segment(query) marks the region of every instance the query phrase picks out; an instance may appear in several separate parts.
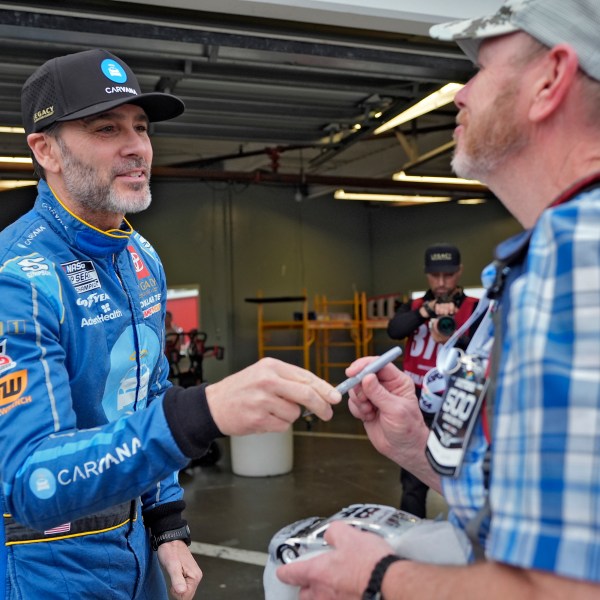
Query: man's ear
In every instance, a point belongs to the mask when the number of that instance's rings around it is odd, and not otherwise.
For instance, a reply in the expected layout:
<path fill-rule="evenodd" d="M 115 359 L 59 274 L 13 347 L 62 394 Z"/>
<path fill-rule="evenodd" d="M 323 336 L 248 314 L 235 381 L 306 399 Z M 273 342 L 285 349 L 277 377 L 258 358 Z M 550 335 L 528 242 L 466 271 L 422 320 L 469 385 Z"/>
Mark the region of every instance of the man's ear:
<path fill-rule="evenodd" d="M 55 173 L 60 171 L 60 164 L 56 157 L 58 150 L 56 139 L 42 132 L 39 133 L 32 133 L 27 136 L 27 142 L 38 163 L 43 167 L 45 171 Z"/>
<path fill-rule="evenodd" d="M 553 114 L 560 105 L 573 85 L 578 71 L 579 63 L 575 50 L 569 44 L 559 44 L 548 51 L 541 63 L 538 77 L 532 81 L 532 102 L 530 108 L 529 115 L 532 121 L 540 121 Z"/>

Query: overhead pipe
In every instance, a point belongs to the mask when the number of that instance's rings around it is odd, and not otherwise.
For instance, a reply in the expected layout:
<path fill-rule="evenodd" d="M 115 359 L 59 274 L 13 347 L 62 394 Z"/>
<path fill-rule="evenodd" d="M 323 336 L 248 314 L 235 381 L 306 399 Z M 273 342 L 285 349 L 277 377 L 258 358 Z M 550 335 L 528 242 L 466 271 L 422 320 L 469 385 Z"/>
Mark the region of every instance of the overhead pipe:
<path fill-rule="evenodd" d="M 441 191 L 446 192 L 450 189 L 455 192 L 484 193 L 488 191 L 487 187 L 483 185 L 458 184 L 450 186 L 440 183 L 407 182 L 395 181 L 390 178 L 371 178 L 303 173 L 278 173 L 257 170 L 252 172 L 199 169 L 186 169 L 162 166 L 155 166 L 152 171 L 153 178 L 178 179 L 193 179 L 203 181 L 217 181 L 256 184 L 309 185 L 317 185 L 335 187 L 367 189 L 385 189 L 401 191 L 418 190 Z"/>
<path fill-rule="evenodd" d="M 181 168 L 165 166 L 153 166 L 152 171 L 152 179 L 215 181 L 254 184 L 276 184 L 290 186 L 311 185 L 328 186 L 334 188 L 357 188 L 364 191 L 371 189 L 385 189 L 397 191 L 441 191 L 446 193 L 450 190 L 454 192 L 483 194 L 489 190 L 483 185 L 476 185 L 458 184 L 450 186 L 442 183 L 407 182 L 393 180 L 389 178 L 374 178 L 354 177 L 339 175 L 324 175 L 305 173 L 284 173 L 258 170 L 254 171 L 230 171 L 190 168 Z M 10 163 L 0 163 L 0 178 L 22 178 L 25 173 L 29 178 L 34 176 L 32 166 L 28 164 Z"/>

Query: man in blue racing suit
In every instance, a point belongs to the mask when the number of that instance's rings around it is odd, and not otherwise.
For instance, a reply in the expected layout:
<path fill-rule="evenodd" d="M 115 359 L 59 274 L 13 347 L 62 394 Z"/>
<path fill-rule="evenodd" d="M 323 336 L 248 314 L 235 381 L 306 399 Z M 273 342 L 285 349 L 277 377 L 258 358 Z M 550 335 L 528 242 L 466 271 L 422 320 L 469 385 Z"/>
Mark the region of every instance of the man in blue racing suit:
<path fill-rule="evenodd" d="M 131 227 L 124 214 L 144 210 L 150 203 L 149 177 L 152 154 L 147 122 L 174 118 L 183 112 L 184 104 L 174 96 L 155 92 L 142 94 L 135 75 L 123 61 L 105 50 L 95 49 L 49 60 L 29 78 L 22 89 L 22 110 L 27 139 L 40 181 L 34 209 L 0 233 L 0 294 L 4 303 L 0 329 L 0 427 L 2 528 L 1 563 L 5 598 L 167 599 L 167 591 L 158 563 L 169 576 L 173 596 L 185 600 L 192 598 L 203 574 L 188 549 L 191 535 L 182 514 L 185 505 L 176 474 L 193 458 L 202 455 L 215 436 L 282 430 L 301 414 L 300 403 L 326 420 L 332 417 L 331 403 L 341 399 L 332 386 L 300 368 L 268 358 L 213 385 L 181 389 L 168 383 L 168 363 L 163 353 L 166 288 L 164 269 L 153 247 Z"/>

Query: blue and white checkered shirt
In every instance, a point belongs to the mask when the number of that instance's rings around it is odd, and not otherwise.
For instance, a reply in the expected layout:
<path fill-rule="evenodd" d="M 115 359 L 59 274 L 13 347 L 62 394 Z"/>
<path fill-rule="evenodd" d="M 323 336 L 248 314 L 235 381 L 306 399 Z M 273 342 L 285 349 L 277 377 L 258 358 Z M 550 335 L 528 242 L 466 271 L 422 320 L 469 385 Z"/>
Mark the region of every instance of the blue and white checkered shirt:
<path fill-rule="evenodd" d="M 485 550 L 488 558 L 521 567 L 551 571 L 563 576 L 600 582 L 600 186 L 579 193 L 571 200 L 546 210 L 533 229 L 523 273 L 510 285 L 510 309 L 503 337 L 502 356 L 498 374 L 492 440 L 492 472 L 490 488 L 491 521 L 483 524 L 482 537 L 490 528 Z M 451 518 L 464 526 L 482 504 L 485 496 L 480 462 L 487 447 L 482 429 L 478 426 L 459 479 L 444 481 L 444 493 L 452 509 Z"/>

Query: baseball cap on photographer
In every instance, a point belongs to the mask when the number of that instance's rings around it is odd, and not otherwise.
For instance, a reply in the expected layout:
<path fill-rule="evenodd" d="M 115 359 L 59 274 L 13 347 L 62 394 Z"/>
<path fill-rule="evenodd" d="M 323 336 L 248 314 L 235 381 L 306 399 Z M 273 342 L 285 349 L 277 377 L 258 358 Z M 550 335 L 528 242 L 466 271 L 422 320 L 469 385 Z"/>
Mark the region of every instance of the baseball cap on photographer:
<path fill-rule="evenodd" d="M 494 15 L 466 20 L 456 21 L 435 25 L 430 28 L 430 35 L 434 38 L 447 41 L 455 41 L 469 58 L 476 64 L 479 47 L 484 39 L 503 35 L 519 31 L 524 31 L 549 48 L 561 43 L 568 43 L 577 53 L 581 69 L 593 79 L 600 80 L 600 41 L 598 35 L 598 24 L 600 20 L 600 2 L 596 0 L 507 0 Z"/>
<path fill-rule="evenodd" d="M 171 119 L 181 114 L 186 105 L 176 96 L 160 92 L 142 93 L 137 78 L 127 64 L 111 53 L 102 49 L 93 49 L 51 59 L 38 68 L 27 80 L 23 86 L 21 96 L 22 117 L 26 134 L 42 131 L 53 123 L 78 119 L 103 112 L 124 104 L 134 104 L 143 108 L 151 122 Z"/>
<path fill-rule="evenodd" d="M 438 243 L 428 247 L 425 252 L 425 273 L 455 273 L 460 269 L 461 263 L 461 257 L 460 252 L 456 246 L 446 243 Z"/>

